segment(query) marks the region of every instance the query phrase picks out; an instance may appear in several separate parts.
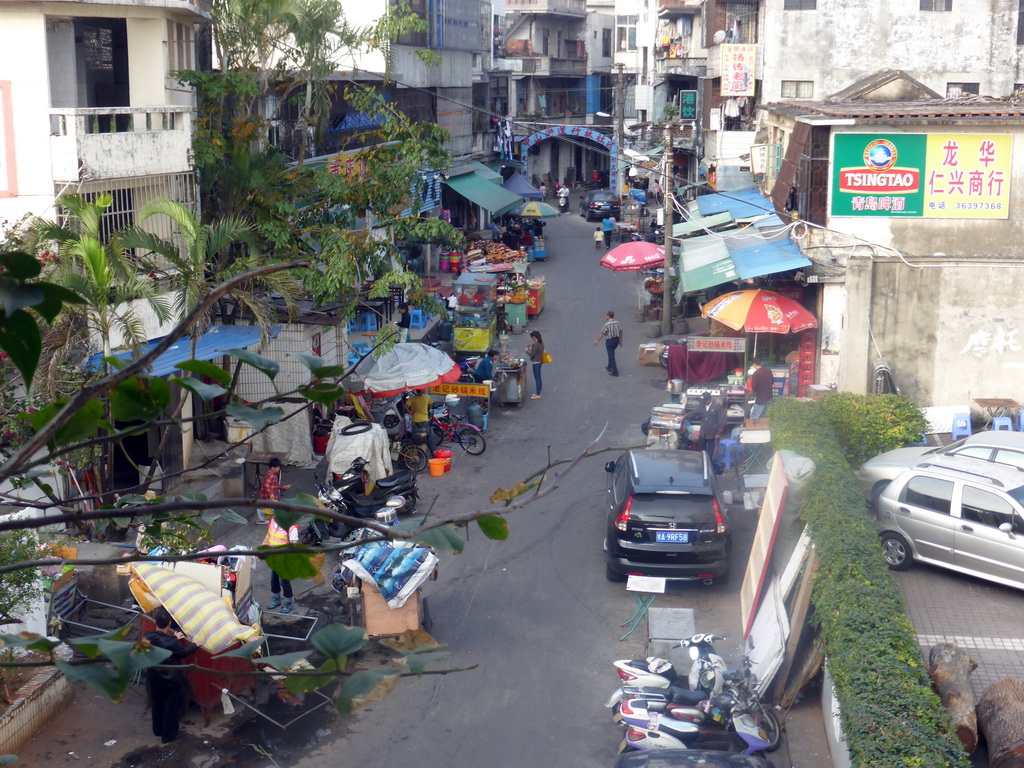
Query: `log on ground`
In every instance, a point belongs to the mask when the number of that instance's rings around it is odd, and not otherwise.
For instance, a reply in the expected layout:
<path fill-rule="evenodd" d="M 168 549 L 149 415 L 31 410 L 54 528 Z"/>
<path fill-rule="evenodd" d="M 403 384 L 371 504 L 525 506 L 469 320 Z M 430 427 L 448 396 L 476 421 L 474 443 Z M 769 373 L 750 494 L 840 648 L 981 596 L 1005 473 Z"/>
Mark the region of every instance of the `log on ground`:
<path fill-rule="evenodd" d="M 977 664 L 972 658 L 953 643 L 939 643 L 930 650 L 928 672 L 945 707 L 954 722 L 957 737 L 968 754 L 973 754 L 977 745 L 977 719 L 975 709 L 976 704 L 970 677 Z"/>
<path fill-rule="evenodd" d="M 988 746 L 990 768 L 1024 768 L 1024 681 L 1013 679 L 1003 679 L 993 683 L 986 688 L 977 707 L 977 720 Z"/>

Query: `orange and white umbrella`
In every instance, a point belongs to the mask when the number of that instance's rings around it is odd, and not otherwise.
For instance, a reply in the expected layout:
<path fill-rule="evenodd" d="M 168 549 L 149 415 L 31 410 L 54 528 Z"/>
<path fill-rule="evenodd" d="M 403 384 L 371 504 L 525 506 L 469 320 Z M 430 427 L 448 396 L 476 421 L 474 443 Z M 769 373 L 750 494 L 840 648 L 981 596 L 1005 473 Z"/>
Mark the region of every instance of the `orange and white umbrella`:
<path fill-rule="evenodd" d="M 749 333 L 790 333 L 818 327 L 818 323 L 812 314 L 800 304 L 782 295 L 762 289 L 751 289 L 724 294 L 702 306 L 702 316 L 713 319 L 735 330 L 744 330 Z"/>

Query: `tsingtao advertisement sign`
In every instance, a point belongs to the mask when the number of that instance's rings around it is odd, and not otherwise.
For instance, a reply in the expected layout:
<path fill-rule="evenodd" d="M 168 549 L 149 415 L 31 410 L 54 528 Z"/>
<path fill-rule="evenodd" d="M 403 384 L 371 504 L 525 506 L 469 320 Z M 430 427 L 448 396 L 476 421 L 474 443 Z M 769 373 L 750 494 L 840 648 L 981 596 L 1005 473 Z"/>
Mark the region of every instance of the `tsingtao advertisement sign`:
<path fill-rule="evenodd" d="M 830 215 L 840 217 L 860 216 L 938 218 L 1008 218 L 1012 135 L 972 134 L 836 134 L 833 138 L 833 162 Z"/>

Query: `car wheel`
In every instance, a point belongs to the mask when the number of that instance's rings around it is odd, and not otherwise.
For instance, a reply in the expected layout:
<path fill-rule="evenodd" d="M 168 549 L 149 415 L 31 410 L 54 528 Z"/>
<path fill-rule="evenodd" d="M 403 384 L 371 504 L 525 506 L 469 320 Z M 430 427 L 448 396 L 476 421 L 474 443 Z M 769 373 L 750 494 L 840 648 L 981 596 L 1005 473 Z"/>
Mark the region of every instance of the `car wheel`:
<path fill-rule="evenodd" d="M 611 582 L 621 582 L 626 580 L 626 576 L 615 571 L 609 566 L 606 566 L 606 579 Z"/>
<path fill-rule="evenodd" d="M 718 585 L 725 586 L 729 584 L 730 578 L 730 571 L 726 570 L 723 574 L 713 579 L 713 584 Z"/>
<path fill-rule="evenodd" d="M 900 535 L 892 532 L 886 532 L 881 535 L 881 545 L 888 567 L 892 570 L 901 571 L 909 569 L 912 564 L 912 556 L 910 547 L 906 540 Z"/>

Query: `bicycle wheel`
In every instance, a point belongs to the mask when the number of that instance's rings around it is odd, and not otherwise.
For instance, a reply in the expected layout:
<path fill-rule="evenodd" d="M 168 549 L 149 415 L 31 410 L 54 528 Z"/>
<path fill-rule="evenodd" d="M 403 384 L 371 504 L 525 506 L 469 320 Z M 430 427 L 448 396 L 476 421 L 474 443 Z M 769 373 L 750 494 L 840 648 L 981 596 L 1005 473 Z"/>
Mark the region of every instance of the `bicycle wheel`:
<path fill-rule="evenodd" d="M 481 455 L 486 449 L 486 444 L 482 434 L 474 430 L 463 428 L 459 428 L 456 432 L 456 438 L 459 445 L 470 455 Z"/>
<path fill-rule="evenodd" d="M 441 426 L 432 423 L 430 428 L 436 445 L 438 446 L 447 440 L 447 434 Z"/>
<path fill-rule="evenodd" d="M 418 447 L 412 444 L 404 444 L 399 451 L 399 460 L 405 468 L 415 473 L 421 472 L 427 468 L 428 460 L 425 452 Z"/>

